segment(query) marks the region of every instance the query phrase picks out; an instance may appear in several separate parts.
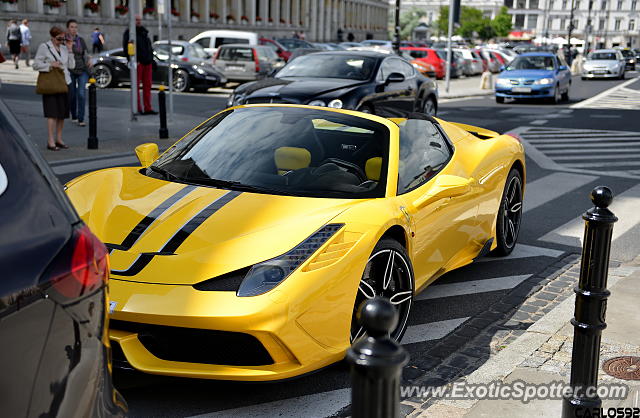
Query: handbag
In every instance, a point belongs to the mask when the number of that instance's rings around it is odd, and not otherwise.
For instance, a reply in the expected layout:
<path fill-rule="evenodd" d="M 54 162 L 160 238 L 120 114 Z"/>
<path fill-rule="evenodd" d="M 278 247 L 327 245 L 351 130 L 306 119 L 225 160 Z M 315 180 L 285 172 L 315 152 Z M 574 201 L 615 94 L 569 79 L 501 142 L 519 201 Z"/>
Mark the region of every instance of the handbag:
<path fill-rule="evenodd" d="M 51 67 L 49 72 L 39 72 L 36 87 L 36 93 L 44 95 L 47 94 L 59 94 L 68 92 L 68 87 L 65 78 L 63 69 Z M 52 56 L 55 58 L 55 56 L 47 44 L 47 47 L 50 51 Z"/>

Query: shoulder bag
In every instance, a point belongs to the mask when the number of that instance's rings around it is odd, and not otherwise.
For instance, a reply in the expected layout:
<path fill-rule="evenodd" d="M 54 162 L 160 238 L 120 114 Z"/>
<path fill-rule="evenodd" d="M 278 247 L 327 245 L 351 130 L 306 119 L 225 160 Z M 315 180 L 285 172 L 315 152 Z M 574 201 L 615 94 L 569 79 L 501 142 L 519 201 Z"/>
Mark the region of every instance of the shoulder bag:
<path fill-rule="evenodd" d="M 51 67 L 49 72 L 39 72 L 37 80 L 36 91 L 37 94 L 59 94 L 68 92 L 68 87 L 65 78 L 63 69 Z M 56 58 L 49 46 L 46 45 L 54 59 Z"/>

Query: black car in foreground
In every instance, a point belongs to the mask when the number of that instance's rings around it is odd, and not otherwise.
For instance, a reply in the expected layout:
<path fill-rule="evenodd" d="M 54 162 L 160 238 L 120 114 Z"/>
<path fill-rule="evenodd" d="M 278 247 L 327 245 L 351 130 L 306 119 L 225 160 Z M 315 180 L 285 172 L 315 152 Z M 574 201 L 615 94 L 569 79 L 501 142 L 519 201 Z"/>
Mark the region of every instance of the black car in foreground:
<path fill-rule="evenodd" d="M 435 82 L 417 72 L 411 64 L 403 58 L 387 53 L 363 51 L 328 51 L 301 56 L 292 60 L 273 77 L 238 86 L 228 100 L 227 106 L 255 103 L 282 103 L 303 104 L 356 110 L 383 115 L 391 115 L 394 111 L 407 112 L 421 112 L 435 116 L 437 109 L 437 88 Z"/>
<path fill-rule="evenodd" d="M 181 60 L 182 56 L 177 56 L 172 60 L 173 74 L 173 87 L 175 91 L 182 92 L 188 91 L 192 88 L 197 91 L 206 91 L 208 88 L 222 86 L 228 81 L 221 71 L 209 63 L 201 60 Z M 130 82 L 130 73 L 126 55 L 122 48 L 118 48 L 101 53 L 98 57 L 93 59 L 93 76 L 96 80 L 96 85 L 101 88 L 106 88 L 124 82 Z M 154 84 L 168 84 L 169 64 L 168 51 L 162 48 L 154 50 L 154 61 L 152 79 Z"/>
<path fill-rule="evenodd" d="M 92 234 L 75 212 L 57 179 L 2 100 L 0 98 L 0 134 L 3 144 L 0 148 L 0 212 L 2 219 L 0 230 L 0 355 L 0 415 L 7 417 L 96 417 L 126 416 L 126 404 L 112 385 L 107 316 L 108 307 L 107 282 L 109 272 L 106 247 Z"/>

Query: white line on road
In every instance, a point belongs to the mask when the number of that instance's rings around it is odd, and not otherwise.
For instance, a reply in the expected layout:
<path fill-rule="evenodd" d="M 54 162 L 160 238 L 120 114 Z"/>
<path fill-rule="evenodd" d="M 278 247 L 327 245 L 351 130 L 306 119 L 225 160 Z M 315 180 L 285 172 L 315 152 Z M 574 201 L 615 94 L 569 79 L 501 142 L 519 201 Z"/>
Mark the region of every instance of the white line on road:
<path fill-rule="evenodd" d="M 346 388 L 325 392 L 296 397 L 287 399 L 226 410 L 189 417 L 190 418 L 221 418 L 225 417 L 234 418 L 240 417 L 245 418 L 270 418 L 274 417 L 283 418 L 296 418 L 301 417 L 322 418 L 336 414 L 343 408 L 349 405 L 351 401 L 351 388 Z"/>
<path fill-rule="evenodd" d="M 526 126 L 522 126 L 514 129 L 506 134 L 512 133 L 521 136 L 526 155 L 534 160 L 541 168 L 554 171 L 561 171 L 562 167 L 532 145 L 524 136 L 525 134 L 530 128 Z"/>
<path fill-rule="evenodd" d="M 522 244 L 517 244 L 512 253 L 505 257 L 484 257 L 477 260 L 474 262 L 488 262 L 496 260 L 504 260 L 535 257 L 543 256 L 556 258 L 564 254 L 564 251 L 541 247 L 533 246 Z"/>
<path fill-rule="evenodd" d="M 525 189 L 524 212 L 529 211 L 594 181 L 599 178 L 596 176 L 558 172 L 543 177 L 527 184 Z"/>
<path fill-rule="evenodd" d="M 604 91 L 595 96 L 572 105 L 568 108 L 574 109 L 583 108 L 587 107 L 593 103 L 599 102 L 604 98 L 613 93 L 637 81 L 639 77 L 635 77 L 624 82 L 610 89 Z M 598 107 L 600 108 L 600 102 Z"/>
<path fill-rule="evenodd" d="M 489 279 L 468 281 L 455 283 L 441 284 L 437 284 L 429 286 L 414 299 L 417 301 L 428 300 L 446 297 L 457 296 L 480 293 L 511 289 L 530 277 L 532 275 L 529 274 L 525 275 L 520 275 L 500 277 Z"/>
<path fill-rule="evenodd" d="M 530 125 L 543 125 L 547 123 L 549 121 L 546 119 L 538 119 L 540 120 L 535 120 L 531 122 L 530 121 Z"/>
<path fill-rule="evenodd" d="M 640 188 L 639 184 L 614 197 L 613 202 L 609 208 L 619 219 L 614 225 L 612 241 L 614 240 L 632 228 L 640 222 Z M 550 242 L 578 247 L 582 247 L 582 240 L 584 232 L 584 220 L 578 216 L 572 220 L 539 238 L 540 241 Z M 640 243 L 636 240 L 636 244 Z"/>
<path fill-rule="evenodd" d="M 401 342 L 403 345 L 440 339 L 444 337 L 470 318 L 471 317 L 463 317 L 417 325 L 409 326 Z"/>

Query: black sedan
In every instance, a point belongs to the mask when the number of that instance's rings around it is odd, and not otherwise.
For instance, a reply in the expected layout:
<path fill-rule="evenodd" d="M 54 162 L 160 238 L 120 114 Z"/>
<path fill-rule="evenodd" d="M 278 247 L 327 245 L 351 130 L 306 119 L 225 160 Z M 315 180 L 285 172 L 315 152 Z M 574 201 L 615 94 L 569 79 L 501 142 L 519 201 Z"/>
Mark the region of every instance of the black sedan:
<path fill-rule="evenodd" d="M 4 143 L 0 150 L 0 211 L 3 221 L 0 237 L 0 346 L 0 392 L 1 416 L 8 417 L 117 417 L 126 415 L 126 404 L 112 384 L 109 343 L 107 326 L 108 308 L 107 281 L 109 273 L 107 249 L 89 230 L 76 213 L 50 168 L 28 138 L 23 128 L 0 98 L 0 137 Z"/>
<path fill-rule="evenodd" d="M 224 85 L 227 81 L 224 75 L 215 67 L 207 62 L 173 59 L 171 67 L 173 68 L 173 86 L 175 91 L 184 92 L 192 88 L 197 91 L 205 91 L 209 88 Z M 126 55 L 121 47 L 103 53 L 93 60 L 93 76 L 96 80 L 96 85 L 101 88 L 118 85 L 116 84 L 130 81 L 130 73 Z M 154 50 L 154 61 L 152 79 L 154 84 L 168 84 L 169 60 L 167 52 L 162 50 Z"/>
<path fill-rule="evenodd" d="M 272 78 L 268 78 L 242 85 L 235 89 L 227 104 L 231 106 L 253 103 L 283 103 L 302 104 L 358 110 L 364 112 L 385 115 L 398 111 L 403 113 L 416 111 L 435 115 L 437 110 L 437 88 L 435 82 L 417 72 L 409 62 L 398 56 L 378 52 L 360 51 L 332 51 L 309 54 L 292 60 Z"/>

